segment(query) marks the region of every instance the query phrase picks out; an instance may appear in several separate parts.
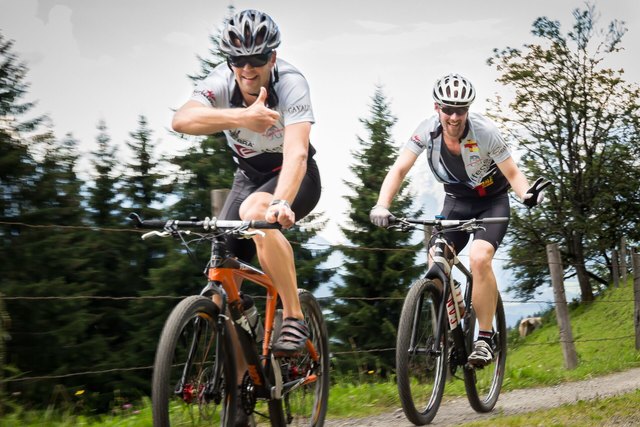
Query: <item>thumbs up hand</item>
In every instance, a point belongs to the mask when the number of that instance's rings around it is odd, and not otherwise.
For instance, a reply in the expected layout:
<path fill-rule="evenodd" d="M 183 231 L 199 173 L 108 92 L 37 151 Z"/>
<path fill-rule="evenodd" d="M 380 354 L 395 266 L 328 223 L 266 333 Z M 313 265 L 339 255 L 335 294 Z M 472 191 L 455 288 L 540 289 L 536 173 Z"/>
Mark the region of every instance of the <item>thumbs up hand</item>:
<path fill-rule="evenodd" d="M 275 125 L 280 116 L 279 113 L 266 107 L 267 90 L 263 87 L 261 87 L 257 98 L 253 104 L 243 110 L 243 127 L 258 133 L 263 133 L 272 126 Z"/>

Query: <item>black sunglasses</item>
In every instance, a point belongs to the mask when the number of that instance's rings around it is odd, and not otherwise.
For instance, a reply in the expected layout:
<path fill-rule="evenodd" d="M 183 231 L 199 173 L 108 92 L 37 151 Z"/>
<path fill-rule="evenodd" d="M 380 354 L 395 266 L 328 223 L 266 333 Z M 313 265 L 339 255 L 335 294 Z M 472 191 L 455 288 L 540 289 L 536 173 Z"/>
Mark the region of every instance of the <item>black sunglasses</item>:
<path fill-rule="evenodd" d="M 272 52 L 267 52 L 267 53 L 245 56 L 228 56 L 228 62 L 231 66 L 241 68 L 248 64 L 253 67 L 261 67 L 267 64 L 271 57 Z"/>
<path fill-rule="evenodd" d="M 439 105 L 440 110 L 445 114 L 449 116 L 456 114 L 460 116 L 465 114 L 469 111 L 469 107 L 455 107 L 449 106 Z"/>

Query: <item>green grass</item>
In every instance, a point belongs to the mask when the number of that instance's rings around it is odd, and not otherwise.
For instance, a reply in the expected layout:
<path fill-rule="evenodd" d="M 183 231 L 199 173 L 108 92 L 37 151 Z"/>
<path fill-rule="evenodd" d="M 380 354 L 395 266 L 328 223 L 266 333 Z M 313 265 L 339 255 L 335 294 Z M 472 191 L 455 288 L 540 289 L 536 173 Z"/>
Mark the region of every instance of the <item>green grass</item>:
<path fill-rule="evenodd" d="M 608 289 L 591 304 L 576 305 L 570 309 L 571 327 L 578 357 L 578 367 L 572 370 L 565 369 L 554 310 L 545 313 L 543 326 L 528 337 L 521 339 L 515 330 L 510 332 L 507 362 L 503 391 L 550 385 L 591 378 L 640 366 L 640 352 L 636 351 L 633 318 L 634 306 L 633 288 L 630 281 L 624 287 Z M 639 420 L 640 393 L 636 392 L 622 397 L 561 407 L 520 417 L 503 417 L 474 425 L 603 425 L 601 414 L 609 415 L 607 420 L 621 418 L 622 424 L 629 419 Z M 391 380 L 385 382 L 357 384 L 338 380 L 330 390 L 329 418 L 365 417 L 398 409 L 400 404 L 395 383 Z M 150 406 L 148 400 L 136 408 L 131 408 L 98 418 L 81 417 L 52 411 L 30 412 L 19 411 L 0 420 L 0 426 L 46 426 L 56 427 L 77 426 L 100 427 L 123 426 L 151 426 Z M 446 383 L 445 400 L 466 395 L 462 379 L 454 379 Z M 597 410 L 591 410 L 592 404 Z"/>
<path fill-rule="evenodd" d="M 115 409 L 111 414 L 96 416 L 75 415 L 70 412 L 62 412 L 58 410 L 36 411 L 23 411 L 18 408 L 15 412 L 0 419 L 0 426 L 5 427 L 24 427 L 28 426 L 47 427 L 119 427 L 152 427 L 152 421 L 150 401 L 146 400 L 137 407 L 135 406 Z"/>
<path fill-rule="evenodd" d="M 574 426 L 578 427 L 603 426 L 628 426 L 637 425 L 640 419 L 640 389 L 634 392 L 611 398 L 588 401 L 580 401 L 576 404 L 565 405 L 549 410 L 542 410 L 531 412 L 521 415 L 493 417 L 480 422 L 464 423 L 464 427 L 503 426 L 543 426 L 547 427 L 558 426 Z"/>
<path fill-rule="evenodd" d="M 570 308 L 570 321 L 578 359 L 578 367 L 572 370 L 566 370 L 554 310 L 550 310 L 544 317 L 543 326 L 524 339 L 519 337 L 516 330 L 510 331 L 507 361 L 503 391 L 559 384 L 563 382 L 587 379 L 640 366 L 640 352 L 636 351 L 633 319 L 634 307 L 633 285 L 629 282 L 624 287 L 608 289 L 591 304 L 576 305 Z M 362 417 L 397 409 L 400 405 L 395 382 L 365 385 L 337 384 L 331 388 L 329 412 L 330 418 Z M 454 379 L 446 383 L 445 400 L 465 396 L 464 382 L 460 379 Z"/>

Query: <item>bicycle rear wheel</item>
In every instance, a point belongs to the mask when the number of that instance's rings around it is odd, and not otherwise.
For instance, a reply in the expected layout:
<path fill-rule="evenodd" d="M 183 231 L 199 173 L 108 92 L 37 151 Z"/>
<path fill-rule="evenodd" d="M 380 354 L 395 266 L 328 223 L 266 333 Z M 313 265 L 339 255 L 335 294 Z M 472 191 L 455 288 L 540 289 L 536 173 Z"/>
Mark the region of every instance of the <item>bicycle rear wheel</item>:
<path fill-rule="evenodd" d="M 435 284 L 430 280 L 421 279 L 415 282 L 411 287 L 405 299 L 401 314 L 398 330 L 396 352 L 397 385 L 404 413 L 409 420 L 416 425 L 422 425 L 430 423 L 435 416 L 440 405 L 445 387 L 446 373 L 447 348 L 446 333 L 447 324 L 445 324 L 440 336 L 436 336 L 437 322 L 441 295 Z"/>
<path fill-rule="evenodd" d="M 329 350 L 328 335 L 320 306 L 314 296 L 307 290 L 299 289 L 299 297 L 302 311 L 310 332 L 310 339 L 317 354 L 317 361 L 313 358 L 308 347 L 296 357 L 280 359 L 284 384 L 299 381 L 300 383 L 284 395 L 281 404 L 283 404 L 286 423 L 295 426 L 323 426 L 328 406 L 329 380 Z"/>
<path fill-rule="evenodd" d="M 180 302 L 174 309 L 166 322 L 157 348 L 152 381 L 152 401 L 153 423 L 155 427 L 191 425 L 201 421 L 209 425 L 232 426 L 235 420 L 236 404 L 235 378 L 236 374 L 233 350 L 225 323 L 222 335 L 217 330 L 219 308 L 210 299 L 200 296 L 191 296 Z"/>
<path fill-rule="evenodd" d="M 507 352 L 507 336 L 505 315 L 502 301 L 499 294 L 496 309 L 493 321 L 493 329 L 496 333 L 495 338 L 495 358 L 493 363 L 483 368 L 477 369 L 464 367 L 464 378 L 467 395 L 470 404 L 475 411 L 484 413 L 492 410 L 496 404 L 500 393 L 505 371 Z M 479 328 L 473 311 L 468 326 L 465 330 L 465 340 L 468 352 L 470 352 Z"/>

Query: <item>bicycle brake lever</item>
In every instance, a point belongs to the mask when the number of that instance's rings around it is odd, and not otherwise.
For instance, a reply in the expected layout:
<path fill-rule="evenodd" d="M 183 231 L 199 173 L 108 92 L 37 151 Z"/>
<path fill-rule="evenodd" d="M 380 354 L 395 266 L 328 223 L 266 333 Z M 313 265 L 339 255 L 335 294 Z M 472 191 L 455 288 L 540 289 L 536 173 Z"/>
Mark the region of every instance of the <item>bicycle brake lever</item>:
<path fill-rule="evenodd" d="M 232 233 L 238 236 L 238 238 L 245 239 L 250 239 L 254 237 L 255 236 L 259 236 L 263 237 L 266 235 L 263 231 L 255 229 L 251 231 L 243 231 L 245 230 L 240 231 L 236 231 Z"/>
<path fill-rule="evenodd" d="M 160 232 L 156 230 L 149 232 L 142 235 L 141 238 L 144 240 L 148 239 L 148 238 L 157 236 L 160 237 L 166 237 L 170 236 L 170 233 L 166 231 L 164 231 Z"/>

